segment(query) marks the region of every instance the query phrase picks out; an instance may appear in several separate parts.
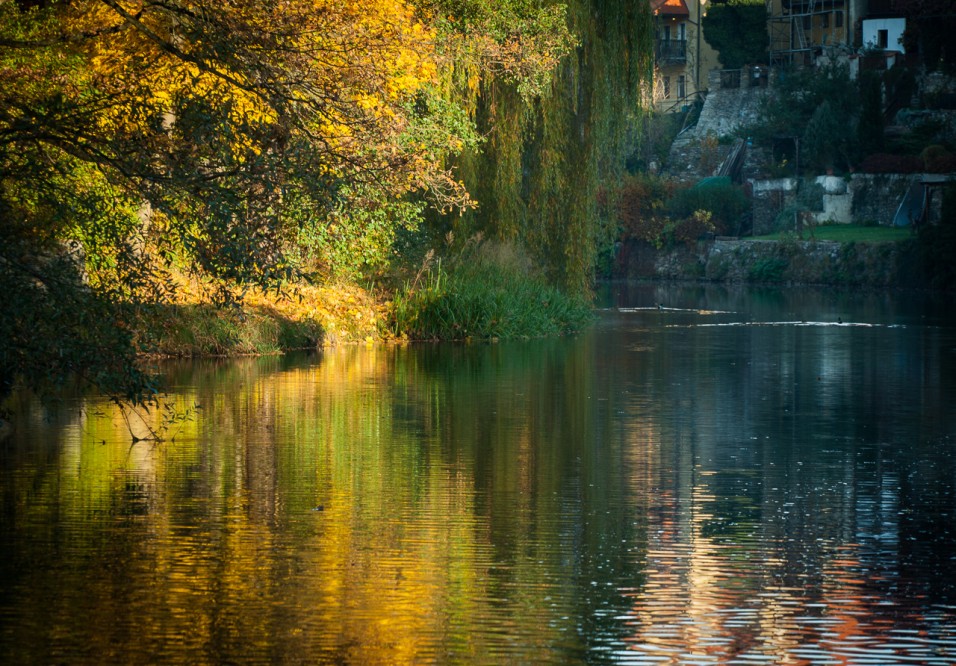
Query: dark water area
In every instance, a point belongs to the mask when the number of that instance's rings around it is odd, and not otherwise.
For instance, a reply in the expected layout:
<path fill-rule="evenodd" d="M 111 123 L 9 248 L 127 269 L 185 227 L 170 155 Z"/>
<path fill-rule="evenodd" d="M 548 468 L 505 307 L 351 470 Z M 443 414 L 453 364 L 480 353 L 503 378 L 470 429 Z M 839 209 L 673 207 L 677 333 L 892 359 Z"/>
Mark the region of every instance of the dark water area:
<path fill-rule="evenodd" d="M 170 364 L 170 405 L 187 418 L 168 424 L 164 442 L 131 441 L 162 425 L 162 414 L 123 415 L 101 398 L 75 399 L 52 409 L 21 399 L 14 434 L 0 445 L 0 664 L 313 663 L 956 664 L 956 313 L 952 302 L 911 294 L 697 288 L 624 284 L 607 286 L 593 327 L 576 337 L 503 343 L 341 348 L 311 355 Z"/>

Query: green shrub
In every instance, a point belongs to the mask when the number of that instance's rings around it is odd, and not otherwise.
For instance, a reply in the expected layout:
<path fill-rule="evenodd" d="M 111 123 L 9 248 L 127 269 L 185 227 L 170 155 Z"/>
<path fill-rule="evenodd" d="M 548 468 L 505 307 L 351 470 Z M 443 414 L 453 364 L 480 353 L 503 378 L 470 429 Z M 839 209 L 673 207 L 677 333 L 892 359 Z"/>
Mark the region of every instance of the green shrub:
<path fill-rule="evenodd" d="M 923 169 L 928 172 L 935 173 L 947 173 L 956 171 L 956 156 L 944 146 L 935 144 L 928 146 L 921 151 L 920 158 L 923 164 Z"/>
<path fill-rule="evenodd" d="M 848 167 L 852 148 L 846 128 L 846 121 L 835 113 L 829 101 L 824 100 L 810 118 L 803 135 L 802 149 L 806 166 L 816 171 Z"/>
<path fill-rule="evenodd" d="M 850 79 L 848 66 L 836 64 L 831 66 L 805 69 L 781 70 L 773 88 L 762 104 L 758 122 L 743 131 L 758 144 L 769 147 L 782 137 L 796 138 L 796 133 L 804 128 L 801 143 L 801 169 L 845 168 L 856 154 L 857 134 L 856 128 L 860 118 L 861 102 L 860 88 Z"/>
<path fill-rule="evenodd" d="M 622 237 L 645 241 L 659 248 L 682 242 L 692 242 L 705 233 L 724 233 L 729 229 L 736 229 L 741 218 L 750 208 L 749 200 L 740 187 L 733 185 L 728 177 L 708 178 L 692 188 L 680 188 L 662 178 L 648 174 L 635 174 L 625 179 L 615 196 L 614 208 Z"/>
<path fill-rule="evenodd" d="M 741 187 L 733 185 L 728 177 L 705 179 L 693 187 L 675 191 L 668 204 L 668 212 L 673 218 L 683 219 L 693 216 L 696 211 L 705 211 L 710 213 L 713 226 L 711 230 L 717 233 L 724 233 L 728 229 L 735 228 L 741 216 L 746 213 L 751 205 Z"/>
<path fill-rule="evenodd" d="M 857 136 L 859 149 L 863 156 L 882 152 L 884 147 L 884 131 L 883 102 L 880 77 L 873 72 L 864 72 L 860 77 L 859 81 L 861 105 L 860 119 L 857 130 Z"/>
<path fill-rule="evenodd" d="M 789 261 L 783 257 L 772 256 L 758 258 L 750 268 L 748 272 L 749 281 L 761 283 L 776 282 L 780 282 L 786 269 L 789 265 Z"/>
<path fill-rule="evenodd" d="M 698 100 L 692 105 L 687 114 L 669 113 L 650 114 L 646 119 L 642 128 L 641 139 L 633 151 L 625 160 L 625 168 L 629 174 L 638 174 L 646 172 L 651 169 L 651 162 L 661 165 L 666 161 L 673 141 L 683 126 L 693 125 L 696 121 L 695 114 L 699 116 L 702 105 Z"/>
<path fill-rule="evenodd" d="M 591 319 L 591 308 L 586 299 L 568 296 L 508 258 L 483 256 L 476 252 L 460 259 L 447 268 L 440 262 L 427 269 L 416 281 L 399 292 L 393 302 L 391 326 L 394 334 L 418 340 L 433 339 L 446 340 L 539 337 L 572 332 L 584 326 Z"/>

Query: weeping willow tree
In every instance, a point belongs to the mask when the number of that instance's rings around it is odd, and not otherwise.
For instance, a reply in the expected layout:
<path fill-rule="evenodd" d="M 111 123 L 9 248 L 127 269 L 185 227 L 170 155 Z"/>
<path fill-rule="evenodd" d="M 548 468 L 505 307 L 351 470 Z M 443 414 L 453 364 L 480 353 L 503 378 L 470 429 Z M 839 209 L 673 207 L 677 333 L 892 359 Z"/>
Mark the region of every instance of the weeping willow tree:
<path fill-rule="evenodd" d="M 464 97 L 481 134 L 487 137 L 480 153 L 463 156 L 458 169 L 479 207 L 454 221 L 455 230 L 468 234 L 479 230 L 491 237 L 520 244 L 551 281 L 572 293 L 587 293 L 600 249 L 611 246 L 615 230 L 610 221 L 599 214 L 599 190 L 612 187 L 623 172 L 626 154 L 633 150 L 649 91 L 652 69 L 652 18 L 648 3 L 629 0 L 567 0 L 565 17 L 575 42 L 539 88 L 529 90 L 519 79 L 505 75 L 486 76 L 480 61 L 455 58 L 455 94 Z"/>

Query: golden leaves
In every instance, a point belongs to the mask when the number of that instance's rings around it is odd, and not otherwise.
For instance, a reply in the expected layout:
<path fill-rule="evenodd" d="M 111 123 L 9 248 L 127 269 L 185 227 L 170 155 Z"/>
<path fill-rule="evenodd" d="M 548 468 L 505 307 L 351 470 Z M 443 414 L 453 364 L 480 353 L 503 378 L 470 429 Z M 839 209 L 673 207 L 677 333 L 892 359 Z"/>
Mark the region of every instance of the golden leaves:
<path fill-rule="evenodd" d="M 287 0 L 281 3 L 263 3 L 256 0 L 229 0 L 210 7 L 206 3 L 184 0 L 157 3 L 123 0 L 86 0 L 65 5 L 42 36 L 58 51 L 82 60 L 70 78 L 82 82 L 80 95 L 105 97 L 95 124 L 101 131 L 133 136 L 151 132 L 158 118 L 195 99 L 214 106 L 237 135 L 249 135 L 291 114 L 296 125 L 340 149 L 343 137 L 361 137 L 363 142 L 382 143 L 401 130 L 401 102 L 435 80 L 434 31 L 417 20 L 411 6 L 400 0 L 334 3 L 323 0 Z M 237 155 L 255 147 L 240 145 Z"/>

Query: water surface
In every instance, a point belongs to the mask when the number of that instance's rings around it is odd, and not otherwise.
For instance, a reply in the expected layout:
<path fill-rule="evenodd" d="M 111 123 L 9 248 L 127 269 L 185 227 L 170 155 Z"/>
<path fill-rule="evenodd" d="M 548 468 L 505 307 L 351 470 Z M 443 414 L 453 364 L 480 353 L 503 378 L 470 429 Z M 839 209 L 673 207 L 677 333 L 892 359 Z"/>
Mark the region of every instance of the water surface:
<path fill-rule="evenodd" d="M 956 664 L 956 317 L 951 306 L 922 297 L 812 291 L 763 291 L 621 285 L 609 288 L 593 328 L 574 338 L 488 344 L 342 348 L 312 355 L 170 365 L 170 405 L 187 418 L 166 425 L 166 442 L 132 441 L 161 425 L 161 413 L 125 417 L 100 398 L 85 398 L 49 410 L 24 399 L 15 435 L 0 446 L 0 663 L 631 663 Z"/>

